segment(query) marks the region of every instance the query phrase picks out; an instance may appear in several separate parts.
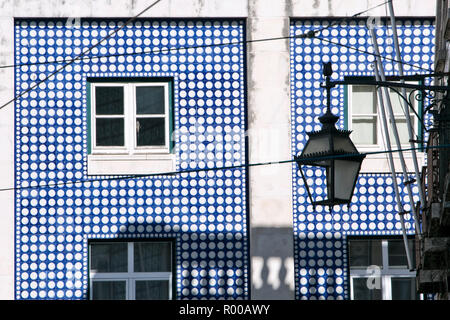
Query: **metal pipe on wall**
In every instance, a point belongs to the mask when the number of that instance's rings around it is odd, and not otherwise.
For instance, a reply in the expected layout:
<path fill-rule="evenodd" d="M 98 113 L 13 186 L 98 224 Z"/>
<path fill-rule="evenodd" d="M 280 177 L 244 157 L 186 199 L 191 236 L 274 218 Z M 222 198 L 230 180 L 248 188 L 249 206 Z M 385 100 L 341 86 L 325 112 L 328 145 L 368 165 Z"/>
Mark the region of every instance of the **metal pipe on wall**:
<path fill-rule="evenodd" d="M 389 165 L 393 181 L 396 201 L 398 206 L 403 238 L 406 255 L 409 269 L 412 270 L 414 269 L 411 258 L 408 240 L 405 225 L 403 214 L 403 206 L 400 195 L 399 188 L 396 177 L 395 168 L 392 152 L 389 152 L 388 155 Z M 385 146 L 388 151 L 392 151 L 391 143 L 388 130 L 388 124 L 386 118 L 386 112 L 383 99 L 382 91 L 381 87 L 377 89 L 378 93 L 377 95 L 379 103 L 379 108 L 382 124 L 382 130 L 384 130 L 385 136 Z M 376 81 L 380 81 L 380 77 L 377 62 L 374 62 L 374 70 Z"/>
<path fill-rule="evenodd" d="M 409 177 L 406 168 L 406 164 L 403 153 L 401 150 L 401 144 L 396 124 L 392 106 L 390 98 L 389 91 L 387 87 L 383 87 L 384 96 L 386 101 L 387 108 L 389 117 L 392 127 L 392 132 L 393 132 L 396 144 L 399 151 L 398 153 L 403 175 L 404 181 L 408 181 Z M 386 81 L 384 69 L 380 56 L 379 49 L 376 36 L 375 28 L 370 28 L 371 35 L 377 63 L 379 68 L 379 74 L 382 81 Z M 421 238 L 421 232 L 417 214 L 414 209 L 415 207 L 412 191 L 411 184 L 406 184 L 411 211 L 414 215 L 414 221 L 415 225 L 419 238 Z"/>
<path fill-rule="evenodd" d="M 396 22 L 393 5 L 392 1 L 389 1 L 389 5 L 390 17 L 392 27 L 394 43 L 399 74 L 401 77 L 400 83 L 404 84 L 405 82 L 403 78 L 404 73 L 398 37 Z M 422 210 L 425 203 L 424 192 L 420 183 L 420 174 L 416 152 L 413 148 L 411 151 L 414 168 L 414 172 L 416 177 L 417 185 L 419 192 L 419 197 Z M 415 148 L 413 128 L 411 123 L 409 107 L 406 101 L 402 100 L 406 117 L 406 121 L 408 129 L 410 147 Z M 401 90 L 403 96 L 407 98 L 406 88 L 402 87 Z"/>

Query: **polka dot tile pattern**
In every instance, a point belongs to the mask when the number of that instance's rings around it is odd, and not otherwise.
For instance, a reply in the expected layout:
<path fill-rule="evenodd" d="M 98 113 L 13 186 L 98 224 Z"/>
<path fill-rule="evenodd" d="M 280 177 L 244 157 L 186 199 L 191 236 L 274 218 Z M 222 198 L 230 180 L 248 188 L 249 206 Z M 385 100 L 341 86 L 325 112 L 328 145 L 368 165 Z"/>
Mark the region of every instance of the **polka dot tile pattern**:
<path fill-rule="evenodd" d="M 293 167 L 294 230 L 296 299 L 349 299 L 349 284 L 347 272 L 347 255 L 346 240 L 348 236 L 401 235 L 400 219 L 396 211 L 392 178 L 390 174 L 361 174 L 358 180 L 351 206 L 334 209 L 333 214 L 319 206 L 314 213 L 296 163 Z M 322 61 L 331 61 L 335 68 L 333 78 L 342 80 L 346 76 L 373 76 L 373 66 L 374 56 L 331 43 L 338 43 L 365 51 L 373 52 L 370 35 L 366 25 L 366 19 L 358 19 L 338 22 L 331 27 L 322 31 L 319 36 L 328 40 L 293 38 L 308 31 L 327 27 L 333 22 L 325 19 L 293 19 L 290 26 L 291 92 L 292 145 L 293 156 L 301 153 L 307 140 L 306 132 L 317 130 L 321 127 L 318 117 L 323 114 L 326 101 L 324 90 L 319 86 L 323 80 L 322 71 Z M 399 40 L 404 61 L 432 71 L 434 50 L 434 28 L 433 21 L 422 19 L 401 19 L 398 28 Z M 377 32 L 381 55 L 394 59 L 392 30 L 380 25 Z M 337 126 L 344 127 L 344 85 L 332 89 L 332 112 L 341 116 Z M 320 170 L 312 168 L 306 171 L 306 177 L 313 186 L 312 193 L 314 197 L 325 193 L 324 174 Z M 384 60 L 384 65 L 387 75 L 399 74 L 390 60 Z M 428 72 L 404 64 L 405 75 Z M 406 211 L 410 210 L 407 189 L 403 187 L 401 195 Z M 405 219 L 408 232 L 413 234 L 414 227 L 411 214 L 406 214 Z M 417 188 L 413 187 L 414 201 L 418 201 Z M 399 185 L 404 186 L 402 175 L 397 175 Z"/>
<path fill-rule="evenodd" d="M 97 46 L 90 54 L 98 58 L 78 60 L 18 99 L 15 105 L 16 150 L 15 155 L 16 194 L 15 199 L 16 213 L 15 282 L 16 299 L 86 299 L 88 283 L 87 244 L 89 239 L 107 239 L 111 238 L 138 239 L 147 238 L 176 239 L 176 299 L 248 299 L 248 245 L 246 203 L 246 170 L 242 168 L 127 179 L 109 176 L 87 176 L 87 108 L 86 81 L 88 77 L 171 77 L 174 82 L 175 153 L 177 170 L 198 169 L 240 165 L 245 162 L 244 49 L 244 20 L 137 20 Z M 15 55 L 17 64 L 15 89 L 17 94 L 27 90 L 61 67 L 63 63 L 45 63 L 74 58 L 124 24 L 123 20 L 81 19 L 81 26 L 66 26 L 64 20 L 15 19 Z M 228 45 L 208 46 L 223 43 Z"/>

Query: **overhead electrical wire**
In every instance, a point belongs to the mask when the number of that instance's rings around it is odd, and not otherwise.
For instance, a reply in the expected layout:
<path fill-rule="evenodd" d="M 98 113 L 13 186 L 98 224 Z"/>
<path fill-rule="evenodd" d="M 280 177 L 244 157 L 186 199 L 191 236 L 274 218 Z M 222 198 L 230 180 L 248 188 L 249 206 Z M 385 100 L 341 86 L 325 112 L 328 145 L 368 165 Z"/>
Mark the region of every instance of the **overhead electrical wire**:
<path fill-rule="evenodd" d="M 47 61 L 31 63 L 13 64 L 0 66 L 0 69 L 28 66 L 67 63 L 71 63 L 79 61 L 114 57 L 153 54 L 167 53 L 174 51 L 190 50 L 195 49 L 215 47 L 236 45 L 262 42 L 300 38 L 316 38 L 322 41 L 327 41 L 326 39 L 316 36 L 316 34 L 335 26 L 343 21 L 349 20 L 383 5 L 384 5 L 390 1 L 386 1 L 376 6 L 372 7 L 348 17 L 343 17 L 335 20 L 327 26 L 316 30 L 312 30 L 300 35 L 265 38 L 241 41 L 228 42 L 213 44 L 179 47 L 165 48 L 157 50 L 148 50 L 124 53 L 89 56 L 82 55 L 75 58 L 51 61 Z M 395 59 L 380 55 L 381 58 L 384 59 L 405 64 L 415 68 L 424 70 L 431 73 L 434 70 L 423 68 L 417 65 L 395 60 Z M 376 56 L 374 53 L 357 48 L 330 41 L 328 41 L 335 45 L 341 46 L 363 53 Z M 442 73 L 442 75 L 446 75 L 448 73 Z"/>
<path fill-rule="evenodd" d="M 292 39 L 293 38 L 314 38 L 339 46 L 345 47 L 352 50 L 370 55 L 377 56 L 375 53 L 339 43 L 317 36 L 316 33 L 319 33 L 334 26 L 339 22 L 351 19 L 376 8 L 384 5 L 390 1 L 386 1 L 376 6 L 372 7 L 348 17 L 341 18 L 331 23 L 327 26 L 317 30 L 311 30 L 301 35 L 267 38 L 232 42 L 206 45 L 202 45 L 185 47 L 165 48 L 161 50 L 155 50 L 108 55 L 92 56 L 86 56 L 86 54 L 90 52 L 99 45 L 117 33 L 154 6 L 162 0 L 157 0 L 147 7 L 137 15 L 126 21 L 123 25 L 116 29 L 98 42 L 90 47 L 75 58 L 67 60 L 62 60 L 50 62 L 45 62 L 29 64 L 0 66 L 0 69 L 13 67 L 55 63 L 65 63 L 64 65 L 27 89 L 21 92 L 12 99 L 0 106 L 0 110 L 37 87 L 76 61 L 87 59 L 98 59 L 116 56 L 139 55 L 146 54 L 167 52 L 211 47 L 237 45 L 247 43 L 254 43 L 268 41 Z M 396 62 L 429 72 L 433 72 L 433 70 L 428 69 L 391 58 L 379 55 L 380 58 Z M 449 73 L 441 73 L 445 75 Z"/>
<path fill-rule="evenodd" d="M 9 191 L 28 189 L 33 189 L 50 188 L 63 186 L 105 181 L 122 180 L 126 180 L 150 177 L 160 177 L 172 175 L 195 173 L 209 171 L 222 171 L 226 170 L 262 166 L 284 164 L 296 162 L 295 158 L 290 160 L 274 161 L 262 162 L 249 164 L 245 163 L 240 165 L 217 167 L 207 168 L 191 169 L 159 173 L 155 173 L 138 175 L 124 175 L 105 178 L 104 177 L 79 180 L 74 180 L 58 182 L 44 185 L 42 184 L 31 186 L 19 187 L 1 188 L 0 192 Z M 402 152 L 417 150 L 422 150 L 426 148 L 422 147 L 418 147 L 416 148 L 409 148 L 392 150 L 374 151 L 361 153 L 338 155 L 328 155 L 312 157 L 308 157 L 308 161 L 319 161 L 335 159 L 340 159 L 357 156 L 392 153 L 403 151 Z M 428 146 L 427 149 L 441 149 L 450 148 L 450 144 L 444 144 L 446 145 Z"/>
<path fill-rule="evenodd" d="M 115 57 L 120 57 L 155 54 L 168 53 L 176 51 L 182 51 L 225 46 L 231 46 L 243 44 L 256 43 L 270 41 L 285 40 L 301 38 L 314 38 L 324 42 L 326 42 L 365 54 L 377 57 L 375 53 L 355 47 L 332 41 L 328 39 L 320 37 L 315 34 L 319 31 L 323 31 L 326 27 L 317 31 L 315 30 L 311 30 L 303 34 L 292 36 L 288 36 L 265 38 L 242 41 L 225 42 L 213 44 L 199 45 L 180 47 L 170 47 L 154 50 L 147 50 L 124 53 L 109 54 L 90 56 L 86 56 L 69 59 L 29 63 L 6 65 L 0 66 L 0 69 L 19 67 L 41 65 L 71 63 L 78 61 L 100 59 Z M 432 73 L 435 76 L 445 76 L 449 74 L 448 72 L 435 73 L 432 69 L 424 68 L 416 64 L 411 64 L 403 61 L 399 61 L 394 58 L 391 58 L 380 54 L 379 57 L 392 62 L 397 62 L 418 69 Z M 331 25 L 326 28 L 332 27 Z"/>
<path fill-rule="evenodd" d="M 157 0 L 147 7 L 137 15 L 128 20 L 122 25 L 83 52 L 74 59 L 54 61 L 41 62 L 30 64 L 20 64 L 0 66 L 0 69 L 33 65 L 66 63 L 49 75 L 1 106 L 0 109 L 15 101 L 61 71 L 74 62 L 87 59 L 98 59 L 116 56 L 138 55 L 171 51 L 176 50 L 186 50 L 200 48 L 242 44 L 247 43 L 254 43 L 268 41 L 283 40 L 295 38 L 315 38 L 322 41 L 331 43 L 338 46 L 342 46 L 359 52 L 376 56 L 375 53 L 359 49 L 319 37 L 315 34 L 330 28 L 343 21 L 351 19 L 383 5 L 390 1 L 384 2 L 376 6 L 372 7 L 348 17 L 344 17 L 334 21 L 327 26 L 317 30 L 312 30 L 300 35 L 259 39 L 235 42 L 224 43 L 176 48 L 167 48 L 160 50 L 156 50 L 109 55 L 95 56 L 86 56 L 86 54 L 124 28 L 162 0 Z M 6 191 L 26 189 L 46 188 L 64 185 L 70 185 L 88 182 L 129 179 L 145 177 L 192 173 L 196 172 L 216 170 L 223 170 L 248 167 L 288 163 L 292 163 L 296 160 L 291 160 L 245 164 L 235 166 L 231 166 L 186 170 L 163 173 L 140 175 L 117 176 L 109 178 L 103 178 L 72 181 L 65 181 L 47 185 L 41 185 L 22 187 L 2 188 L 0 191 Z M 410 64 L 380 55 L 381 58 L 397 62 L 427 71 L 433 71 L 419 66 Z M 403 149 L 388 151 L 367 152 L 366 155 L 372 154 L 413 150 L 414 149 L 421 150 L 424 148 L 414 148 L 410 149 Z M 429 148 L 449 148 L 450 144 L 441 146 L 435 146 Z M 326 157 L 320 157 L 323 161 Z"/>
<path fill-rule="evenodd" d="M 68 62 L 49 75 L 44 78 L 33 85 L 29 88 L 21 92 L 15 97 L 4 104 L 0 106 L 0 110 L 15 101 L 19 98 L 36 88 L 43 83 L 57 74 L 76 61 L 75 59 L 80 58 L 84 56 L 106 40 L 110 38 L 128 25 L 157 4 L 163 0 L 156 0 L 151 4 L 144 9 L 139 13 L 133 17 L 127 20 L 124 24 L 117 28 L 106 36 L 101 39 L 95 44 L 91 46 L 84 51 L 73 60 Z"/>
<path fill-rule="evenodd" d="M 377 56 L 383 59 L 388 61 L 400 63 L 404 65 L 407 65 L 414 68 L 429 72 L 436 76 L 443 75 L 449 75 L 450 73 L 434 73 L 434 70 L 421 67 L 421 66 L 415 64 L 411 64 L 403 61 L 400 61 L 396 59 L 381 55 L 382 54 L 378 55 L 376 53 L 361 49 L 357 48 L 337 42 L 324 38 L 317 36 L 312 36 L 312 38 L 315 38 L 321 41 L 329 43 L 338 46 L 344 47 L 350 50 L 353 50 L 362 53 L 377 57 Z"/>
<path fill-rule="evenodd" d="M 203 48 L 220 46 L 244 44 L 248 43 L 283 40 L 300 37 L 298 36 L 285 36 L 283 37 L 277 37 L 257 39 L 244 41 L 240 41 L 225 43 L 203 45 L 184 47 L 164 48 L 164 50 L 132 52 L 116 54 L 99 55 L 91 56 L 79 56 L 75 58 L 51 61 L 47 61 L 30 63 L 25 63 L 6 65 L 0 66 L 0 69 L 12 68 L 16 67 L 40 65 L 52 64 L 69 63 L 85 60 L 89 60 L 97 58 L 104 58 L 124 56 L 140 55 L 156 53 L 162 53 L 168 51 L 173 51 Z M 387 1 L 380 4 L 360 12 L 348 17 L 343 17 L 334 21 L 329 25 L 320 29 L 311 31 L 317 32 L 321 32 L 334 26 L 340 22 L 351 19 L 388 3 L 390 1 Z M 120 29 L 112 33 L 112 35 L 116 33 L 125 26 L 122 26 Z M 143 12 L 133 18 L 135 19 L 143 13 Z"/>

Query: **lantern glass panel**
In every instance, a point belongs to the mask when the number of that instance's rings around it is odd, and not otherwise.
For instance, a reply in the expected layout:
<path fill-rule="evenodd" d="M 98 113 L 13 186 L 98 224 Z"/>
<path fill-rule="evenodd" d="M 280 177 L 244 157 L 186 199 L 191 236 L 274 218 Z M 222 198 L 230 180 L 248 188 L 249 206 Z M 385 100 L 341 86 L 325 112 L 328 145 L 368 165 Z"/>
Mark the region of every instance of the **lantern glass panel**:
<path fill-rule="evenodd" d="M 347 153 L 357 153 L 357 150 L 352 142 L 348 136 L 345 136 L 337 135 L 333 137 L 334 148 L 337 152 L 337 150 L 342 150 Z"/>
<path fill-rule="evenodd" d="M 331 166 L 329 166 L 326 171 L 326 175 L 327 187 L 326 185 L 327 191 L 327 200 L 331 200 L 332 195 L 333 179 L 333 171 L 335 171 L 331 169 Z"/>
<path fill-rule="evenodd" d="M 330 140 L 328 135 L 316 136 L 312 135 L 314 136 L 310 136 L 309 140 L 302 153 L 302 155 L 306 155 L 314 153 L 326 152 L 330 152 L 331 151 Z"/>
<path fill-rule="evenodd" d="M 335 160 L 335 177 L 334 186 L 335 198 L 347 201 L 350 201 L 353 192 L 354 186 L 355 181 L 358 175 L 360 167 L 360 162 L 355 161 L 341 160 Z"/>

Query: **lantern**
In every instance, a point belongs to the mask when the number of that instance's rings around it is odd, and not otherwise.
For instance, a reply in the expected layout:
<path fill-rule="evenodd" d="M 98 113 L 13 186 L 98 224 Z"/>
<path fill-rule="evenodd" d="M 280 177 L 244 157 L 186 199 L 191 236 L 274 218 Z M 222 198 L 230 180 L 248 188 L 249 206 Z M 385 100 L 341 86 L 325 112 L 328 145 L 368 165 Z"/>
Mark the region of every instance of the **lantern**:
<path fill-rule="evenodd" d="M 300 156 L 294 156 L 297 163 L 311 202 L 313 206 L 320 205 L 328 206 L 331 210 L 334 205 L 350 204 L 354 189 L 360 170 L 362 162 L 365 157 L 364 154 L 359 153 L 349 136 L 352 131 L 336 129 L 335 125 L 339 118 L 331 113 L 330 104 L 330 90 L 332 86 L 329 80 L 331 73 L 331 65 L 326 64 L 324 70 L 327 79 L 325 87 L 327 90 L 327 112 L 319 118 L 322 125 L 321 130 L 308 133 L 309 139 Z M 324 168 L 327 194 L 320 200 L 313 199 L 311 188 L 305 176 L 305 166 L 309 166 L 319 168 Z"/>

